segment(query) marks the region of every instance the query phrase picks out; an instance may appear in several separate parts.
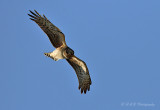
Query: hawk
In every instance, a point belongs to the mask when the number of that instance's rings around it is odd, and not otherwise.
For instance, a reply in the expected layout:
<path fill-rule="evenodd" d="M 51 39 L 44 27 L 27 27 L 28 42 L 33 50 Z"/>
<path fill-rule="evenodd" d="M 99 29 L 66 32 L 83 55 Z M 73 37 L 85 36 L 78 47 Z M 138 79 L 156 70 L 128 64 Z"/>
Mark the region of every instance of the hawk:
<path fill-rule="evenodd" d="M 65 36 L 60 29 L 53 24 L 47 19 L 45 15 L 41 16 L 35 9 L 34 12 L 33 12 L 29 10 L 31 14 L 27 14 L 32 18 L 29 18 L 39 25 L 40 28 L 45 32 L 53 46 L 56 48 L 53 52 L 47 53 L 43 53 L 47 56 L 51 58 L 56 61 L 60 60 L 61 59 L 66 59 L 68 63 L 72 66 L 75 71 L 78 78 L 79 83 L 79 87 L 78 88 L 82 91 L 80 92 L 86 94 L 87 90 L 89 91 L 90 90 L 91 80 L 89 73 L 89 71 L 85 62 L 78 58 L 74 55 L 74 51 L 69 47 L 67 45 L 65 41 Z"/>

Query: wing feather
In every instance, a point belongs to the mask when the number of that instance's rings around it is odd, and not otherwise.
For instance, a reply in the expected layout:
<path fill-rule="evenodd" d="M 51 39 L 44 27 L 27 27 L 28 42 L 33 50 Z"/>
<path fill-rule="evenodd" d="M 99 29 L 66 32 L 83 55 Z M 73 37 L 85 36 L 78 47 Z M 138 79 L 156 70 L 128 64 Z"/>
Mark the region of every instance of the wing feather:
<path fill-rule="evenodd" d="M 36 22 L 40 27 L 47 35 L 50 41 L 55 48 L 57 48 L 61 46 L 66 46 L 65 37 L 64 35 L 59 28 L 58 28 L 47 19 L 45 15 L 43 15 L 43 17 L 35 10 L 34 9 L 35 13 L 31 11 L 29 12 L 32 14 L 27 14 L 31 17 L 30 19 Z"/>
<path fill-rule="evenodd" d="M 79 88 L 81 91 L 82 94 L 84 91 L 85 95 L 88 89 L 88 92 L 90 90 L 91 80 L 87 66 L 84 61 L 81 60 L 75 56 L 74 56 L 69 59 L 67 59 L 68 62 L 74 69 L 78 78 L 79 84 Z"/>

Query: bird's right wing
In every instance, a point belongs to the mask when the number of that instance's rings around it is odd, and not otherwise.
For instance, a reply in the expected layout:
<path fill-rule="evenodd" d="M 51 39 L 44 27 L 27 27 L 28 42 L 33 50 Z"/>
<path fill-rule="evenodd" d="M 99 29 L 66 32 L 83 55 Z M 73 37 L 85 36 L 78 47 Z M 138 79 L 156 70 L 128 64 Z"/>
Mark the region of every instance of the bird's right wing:
<path fill-rule="evenodd" d="M 79 83 L 79 89 L 81 89 L 81 93 L 85 92 L 84 93 L 86 94 L 87 89 L 89 91 L 90 90 L 91 80 L 88 69 L 84 61 L 81 60 L 75 56 L 71 57 L 70 59 L 66 59 L 68 62 L 74 69 L 77 75 Z"/>
<path fill-rule="evenodd" d="M 64 35 L 59 28 L 58 28 L 48 20 L 45 16 L 44 14 L 43 17 L 35 10 L 34 10 L 35 12 L 30 11 L 31 14 L 27 14 L 31 17 L 30 19 L 36 22 L 40 27 L 47 35 L 49 37 L 50 41 L 55 48 L 57 48 L 61 46 L 66 46 L 65 37 Z"/>

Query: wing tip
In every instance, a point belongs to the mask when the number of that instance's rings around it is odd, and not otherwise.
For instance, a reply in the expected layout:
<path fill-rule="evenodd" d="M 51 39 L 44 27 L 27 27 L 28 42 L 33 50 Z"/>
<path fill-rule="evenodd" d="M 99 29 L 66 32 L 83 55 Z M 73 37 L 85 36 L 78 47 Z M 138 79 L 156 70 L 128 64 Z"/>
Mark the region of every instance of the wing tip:
<path fill-rule="evenodd" d="M 90 85 L 92 84 L 87 85 L 89 86 L 83 87 L 79 86 L 78 88 L 81 92 L 82 95 L 83 93 L 86 94 L 88 90 L 89 92 L 90 90 Z"/>
<path fill-rule="evenodd" d="M 29 9 L 30 14 L 27 15 L 31 17 L 30 19 L 34 21 L 38 18 L 38 15 L 37 15 L 33 12 L 30 10 Z"/>
<path fill-rule="evenodd" d="M 35 20 L 34 21 L 40 18 L 47 20 L 48 20 L 46 16 L 43 14 L 43 18 L 34 8 L 34 11 L 29 10 L 30 14 L 27 14 L 32 18 L 31 21 L 34 17 Z"/>
<path fill-rule="evenodd" d="M 37 12 L 34 8 L 34 12 L 35 11 L 38 16 L 39 14 L 39 17 L 43 17 Z"/>

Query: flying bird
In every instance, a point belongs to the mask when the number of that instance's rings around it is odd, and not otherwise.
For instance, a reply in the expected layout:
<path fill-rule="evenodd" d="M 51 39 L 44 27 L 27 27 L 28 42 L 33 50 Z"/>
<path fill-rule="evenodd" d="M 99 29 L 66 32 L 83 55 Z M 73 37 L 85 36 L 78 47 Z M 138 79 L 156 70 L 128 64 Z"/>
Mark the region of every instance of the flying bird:
<path fill-rule="evenodd" d="M 39 25 L 40 28 L 45 32 L 49 39 L 52 45 L 56 48 L 53 52 L 45 53 L 44 54 L 49 57 L 56 61 L 60 60 L 61 59 L 66 59 L 67 62 L 72 66 L 75 71 L 78 78 L 79 83 L 79 87 L 78 88 L 80 89 L 81 93 L 85 93 L 85 95 L 88 89 L 88 91 L 90 90 L 91 80 L 89 73 L 89 71 L 85 62 L 78 58 L 74 55 L 74 51 L 69 47 L 67 45 L 65 41 L 65 36 L 60 29 L 53 24 L 47 19 L 45 15 L 41 16 L 35 9 L 34 12 L 29 10 L 30 12 L 30 14 L 27 14 L 32 18 L 29 18 Z"/>

